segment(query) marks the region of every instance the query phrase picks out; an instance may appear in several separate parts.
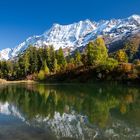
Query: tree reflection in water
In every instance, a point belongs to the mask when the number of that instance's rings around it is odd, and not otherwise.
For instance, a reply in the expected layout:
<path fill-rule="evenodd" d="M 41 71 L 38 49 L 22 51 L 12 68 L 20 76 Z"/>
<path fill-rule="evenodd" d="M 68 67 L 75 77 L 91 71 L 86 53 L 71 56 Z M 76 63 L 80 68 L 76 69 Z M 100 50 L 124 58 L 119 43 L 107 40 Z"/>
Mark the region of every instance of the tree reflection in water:
<path fill-rule="evenodd" d="M 110 138 L 123 139 L 121 140 L 129 139 L 140 138 L 140 120 L 139 122 L 140 114 L 140 94 L 139 96 L 140 89 L 136 87 L 132 87 L 122 86 L 115 84 L 111 84 L 109 87 L 107 84 L 79 85 L 54 85 L 32 84 L 22 84 L 20 85 L 7 85 L 0 88 L 0 112 L 4 114 L 13 115 L 19 118 L 23 121 L 27 123 L 28 125 L 38 127 L 49 130 L 59 139 L 65 137 L 79 139 L 92 139 L 96 138 L 101 139 Z"/>

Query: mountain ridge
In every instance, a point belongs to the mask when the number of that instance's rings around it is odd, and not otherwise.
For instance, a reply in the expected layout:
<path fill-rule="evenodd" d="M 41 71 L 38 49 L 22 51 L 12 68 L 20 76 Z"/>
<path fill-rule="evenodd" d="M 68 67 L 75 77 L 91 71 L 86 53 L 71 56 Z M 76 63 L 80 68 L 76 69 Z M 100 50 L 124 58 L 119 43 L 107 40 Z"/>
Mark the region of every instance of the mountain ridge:
<path fill-rule="evenodd" d="M 48 46 L 53 45 L 55 50 L 59 49 L 60 47 L 65 48 L 69 48 L 71 52 L 80 47 L 84 46 L 90 42 L 90 41 L 95 39 L 99 36 L 105 37 L 108 41 L 105 43 L 109 44 L 115 41 L 120 40 L 125 36 L 132 33 L 139 32 L 140 30 L 140 15 L 133 15 L 129 17 L 122 19 L 101 20 L 98 22 L 92 21 L 88 19 L 87 19 L 83 21 L 76 22 L 72 24 L 66 25 L 62 25 L 55 23 L 49 30 L 45 31 L 42 35 L 34 36 L 28 38 L 23 42 L 14 48 L 13 49 L 7 48 L 0 51 L 0 60 L 6 60 L 11 59 L 18 56 L 18 55 L 22 53 L 27 49 L 29 45 L 32 45 L 36 47 Z"/>

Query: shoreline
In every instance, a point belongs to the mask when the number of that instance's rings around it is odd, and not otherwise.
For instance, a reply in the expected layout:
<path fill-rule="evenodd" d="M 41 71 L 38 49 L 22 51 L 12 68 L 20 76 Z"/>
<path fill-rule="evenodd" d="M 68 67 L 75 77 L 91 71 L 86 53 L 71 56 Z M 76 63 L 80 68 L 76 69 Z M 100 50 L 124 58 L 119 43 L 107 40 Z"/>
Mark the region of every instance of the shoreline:
<path fill-rule="evenodd" d="M 137 81 L 129 80 L 103 80 L 87 81 L 83 82 L 79 81 L 55 81 L 57 80 L 51 81 L 42 81 L 26 80 L 20 80 L 12 81 L 8 81 L 4 79 L 0 79 L 0 85 L 13 84 L 21 84 L 19 83 L 23 84 L 21 83 L 25 84 L 23 83 L 27 84 L 25 83 L 29 84 L 33 84 L 37 83 L 44 84 L 51 84 L 55 85 L 54 84 L 58 85 L 58 84 L 62 85 L 67 84 L 65 85 L 74 84 L 90 84 L 101 83 L 99 84 L 106 83 L 111 83 L 109 84 L 114 83 L 118 83 L 116 84 L 120 83 L 119 84 L 127 85 L 131 86 L 129 85 L 140 85 L 137 83 L 140 83 L 136 80 Z"/>
<path fill-rule="evenodd" d="M 13 81 L 9 81 L 2 79 L 0 79 L 0 84 L 10 84 L 23 83 L 36 83 L 36 81 L 30 80 L 21 80 Z"/>

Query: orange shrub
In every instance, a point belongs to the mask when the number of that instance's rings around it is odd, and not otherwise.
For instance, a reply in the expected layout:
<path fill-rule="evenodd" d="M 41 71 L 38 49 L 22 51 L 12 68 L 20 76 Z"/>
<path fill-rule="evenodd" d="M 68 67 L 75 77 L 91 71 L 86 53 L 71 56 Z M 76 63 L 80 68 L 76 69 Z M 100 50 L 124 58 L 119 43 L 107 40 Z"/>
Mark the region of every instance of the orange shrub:
<path fill-rule="evenodd" d="M 132 72 L 134 68 L 133 64 L 129 63 L 121 63 L 119 66 L 122 71 L 127 72 Z"/>

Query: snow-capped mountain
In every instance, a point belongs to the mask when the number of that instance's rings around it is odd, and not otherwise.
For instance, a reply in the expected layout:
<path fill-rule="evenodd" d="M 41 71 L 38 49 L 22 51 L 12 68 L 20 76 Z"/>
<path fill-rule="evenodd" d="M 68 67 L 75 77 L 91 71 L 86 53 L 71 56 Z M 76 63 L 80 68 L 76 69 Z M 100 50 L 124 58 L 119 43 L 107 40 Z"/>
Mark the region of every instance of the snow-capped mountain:
<path fill-rule="evenodd" d="M 7 60 L 12 57 L 11 56 L 12 49 L 8 48 L 5 48 L 7 49 L 2 49 L 4 50 L 0 51 L 0 59 L 4 59 Z"/>
<path fill-rule="evenodd" d="M 63 25 L 55 24 L 47 31 L 41 35 L 40 36 L 36 36 L 30 37 L 20 44 L 14 48 L 12 49 L 7 49 L 0 51 L 0 59 L 9 59 L 13 58 L 17 56 L 27 49 L 29 45 L 32 45 L 37 47 L 53 45 L 55 49 L 56 50 L 60 48 L 60 47 L 64 48 L 68 48 L 72 51 L 79 47 L 84 46 L 90 41 L 98 37 L 98 36 L 102 36 L 106 38 L 108 44 L 114 41 L 119 40 L 123 37 L 127 35 L 132 33 L 133 34 L 137 32 L 140 32 L 140 16 L 138 15 L 133 15 L 129 17 L 124 19 L 116 19 L 106 20 L 102 20 L 98 22 L 94 22 L 89 20 L 82 21 L 68 25 Z"/>

